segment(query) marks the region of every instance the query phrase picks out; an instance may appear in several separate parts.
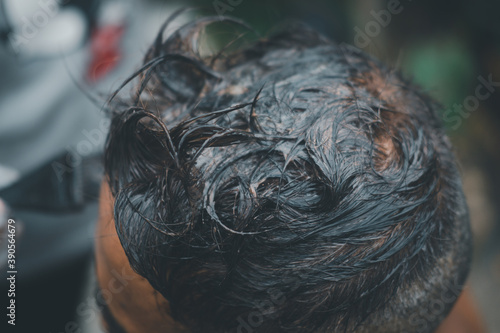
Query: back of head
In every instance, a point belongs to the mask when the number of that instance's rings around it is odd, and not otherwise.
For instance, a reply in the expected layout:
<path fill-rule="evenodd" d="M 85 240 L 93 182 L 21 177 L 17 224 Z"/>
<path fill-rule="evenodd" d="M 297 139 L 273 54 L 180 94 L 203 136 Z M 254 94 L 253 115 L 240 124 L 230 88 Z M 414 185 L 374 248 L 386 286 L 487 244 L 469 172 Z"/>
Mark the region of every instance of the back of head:
<path fill-rule="evenodd" d="M 172 317 L 194 332 L 432 332 L 452 308 L 467 275 L 471 248 L 467 210 L 451 147 L 441 127 L 434 102 L 398 74 L 359 50 L 341 47 L 300 24 L 239 51 L 201 56 L 197 50 L 198 36 L 211 18 L 188 23 L 163 41 L 162 33 L 147 54 L 136 97 L 115 104 L 106 153 L 106 170 L 115 200 L 115 228 L 132 267 L 169 301 Z"/>

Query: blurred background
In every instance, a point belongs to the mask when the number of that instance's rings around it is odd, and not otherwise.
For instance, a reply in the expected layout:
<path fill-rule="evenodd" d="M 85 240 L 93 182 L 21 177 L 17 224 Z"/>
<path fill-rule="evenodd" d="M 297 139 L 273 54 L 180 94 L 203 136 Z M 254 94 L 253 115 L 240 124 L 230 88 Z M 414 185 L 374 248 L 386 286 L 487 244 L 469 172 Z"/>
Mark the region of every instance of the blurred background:
<path fill-rule="evenodd" d="M 17 315 L 16 332 L 100 332 L 97 323 L 98 308 L 93 300 L 93 274 L 92 249 L 97 210 L 98 190 L 102 175 L 101 155 L 109 123 L 101 110 L 107 96 L 140 65 L 142 57 L 165 19 L 181 6 L 196 6 L 197 9 L 182 15 L 169 30 L 200 15 L 229 15 L 243 19 L 264 36 L 284 22 L 294 19 L 304 21 L 339 43 L 350 44 L 369 52 L 391 66 L 401 70 L 442 103 L 442 119 L 455 146 L 461 168 L 475 239 L 474 260 L 468 286 L 471 290 L 489 332 L 500 332 L 500 25 L 498 21 L 500 2 L 492 0 L 465 1 L 421 0 L 311 0 L 307 1 L 263 0 L 155 1 L 121 0 L 0 0 L 0 201 L 0 267 L 2 271 L 1 294 L 9 290 L 6 282 L 7 216 L 16 220 Z M 235 33 L 226 27 L 216 26 L 209 31 L 221 45 Z"/>

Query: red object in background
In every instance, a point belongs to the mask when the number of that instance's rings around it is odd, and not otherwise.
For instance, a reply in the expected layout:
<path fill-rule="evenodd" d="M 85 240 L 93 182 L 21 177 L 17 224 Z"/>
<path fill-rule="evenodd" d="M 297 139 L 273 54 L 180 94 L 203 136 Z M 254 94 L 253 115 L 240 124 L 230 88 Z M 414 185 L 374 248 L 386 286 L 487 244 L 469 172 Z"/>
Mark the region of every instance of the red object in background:
<path fill-rule="evenodd" d="M 121 54 L 120 42 L 125 30 L 124 25 L 107 25 L 109 26 L 98 27 L 92 32 L 90 50 L 91 48 L 91 59 L 87 73 L 87 80 L 91 82 L 95 82 L 106 75 L 115 68 L 121 58 L 122 52 Z"/>

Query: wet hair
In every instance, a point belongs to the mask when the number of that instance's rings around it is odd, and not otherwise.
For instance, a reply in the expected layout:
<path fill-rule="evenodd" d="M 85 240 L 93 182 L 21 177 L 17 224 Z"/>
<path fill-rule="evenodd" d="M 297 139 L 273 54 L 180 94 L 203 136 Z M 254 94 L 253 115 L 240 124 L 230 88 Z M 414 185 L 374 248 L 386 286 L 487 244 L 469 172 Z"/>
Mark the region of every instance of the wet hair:
<path fill-rule="evenodd" d="M 301 24 L 293 24 L 272 36 L 236 50 L 204 54 L 199 49 L 201 31 L 219 18 L 208 17 L 189 22 L 164 39 L 162 30 L 145 57 L 144 66 L 125 83 L 138 76 L 137 90 L 130 99 L 115 99 L 105 155 L 106 174 L 115 200 L 114 215 L 117 233 L 131 266 L 170 302 L 170 315 L 192 332 L 432 332 L 450 311 L 465 281 L 469 268 L 471 241 L 467 208 L 452 148 L 438 117 L 439 105 L 393 70 L 361 51 L 335 43 Z M 245 25 L 236 19 L 223 18 L 228 24 Z"/>

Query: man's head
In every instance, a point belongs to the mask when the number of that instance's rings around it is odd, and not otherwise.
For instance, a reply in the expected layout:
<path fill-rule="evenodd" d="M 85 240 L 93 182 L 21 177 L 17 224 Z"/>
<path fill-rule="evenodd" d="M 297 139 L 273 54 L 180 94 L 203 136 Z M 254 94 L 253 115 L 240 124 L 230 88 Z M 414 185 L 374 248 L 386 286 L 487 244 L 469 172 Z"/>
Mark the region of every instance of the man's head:
<path fill-rule="evenodd" d="M 303 26 L 294 26 L 281 33 L 239 51 L 201 56 L 197 49 L 199 33 L 212 20 L 206 19 L 185 25 L 164 41 L 161 34 L 147 54 L 137 94 L 133 99 L 115 104 L 105 158 L 108 184 L 103 187 L 103 208 L 98 232 L 97 265 L 100 288 L 106 288 L 112 276 L 111 271 L 125 269 L 137 278 L 108 302 L 107 315 L 129 332 L 154 331 L 197 332 L 429 332 L 436 328 L 454 304 L 467 275 L 471 248 L 467 209 L 451 147 L 441 127 L 436 104 L 398 74 L 362 52 L 337 45 Z"/>

